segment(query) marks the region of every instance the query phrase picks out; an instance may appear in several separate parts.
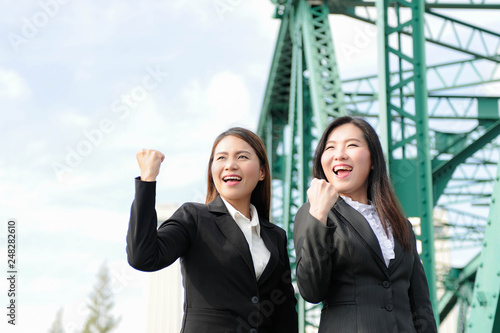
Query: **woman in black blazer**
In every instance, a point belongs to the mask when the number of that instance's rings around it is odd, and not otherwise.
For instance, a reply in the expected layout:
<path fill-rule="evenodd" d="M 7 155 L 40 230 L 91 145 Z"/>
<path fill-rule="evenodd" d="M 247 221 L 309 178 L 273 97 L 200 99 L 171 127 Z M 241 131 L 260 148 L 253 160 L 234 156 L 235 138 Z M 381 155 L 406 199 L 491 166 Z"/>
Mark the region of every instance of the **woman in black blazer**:
<path fill-rule="evenodd" d="M 183 205 L 156 230 L 157 218 L 155 208 L 155 198 L 156 180 L 164 155 L 155 150 L 143 150 L 137 154 L 141 175 L 136 180 L 136 194 L 132 206 L 127 239 L 127 250 L 129 265 L 143 271 L 156 271 L 168 266 L 180 257 L 185 293 L 184 315 L 181 333 L 245 333 L 268 333 L 297 332 L 296 300 L 292 286 L 285 230 L 269 222 L 271 186 L 270 170 L 264 145 L 257 135 L 246 129 L 235 127 L 219 135 L 214 143 L 208 165 L 208 185 L 206 204 L 188 203 Z"/>
<path fill-rule="evenodd" d="M 353 333 L 358 332 L 382 333 L 437 332 L 436 325 L 431 306 L 426 278 L 416 248 L 416 241 L 411 225 L 403 215 L 388 178 L 380 141 L 374 129 L 365 121 L 359 118 L 341 117 L 333 121 L 325 130 L 316 150 L 314 161 L 314 178 L 307 192 L 309 201 L 300 208 L 295 217 L 294 238 L 297 260 L 297 279 L 299 290 L 304 299 L 313 303 L 323 302 L 319 332 Z"/>

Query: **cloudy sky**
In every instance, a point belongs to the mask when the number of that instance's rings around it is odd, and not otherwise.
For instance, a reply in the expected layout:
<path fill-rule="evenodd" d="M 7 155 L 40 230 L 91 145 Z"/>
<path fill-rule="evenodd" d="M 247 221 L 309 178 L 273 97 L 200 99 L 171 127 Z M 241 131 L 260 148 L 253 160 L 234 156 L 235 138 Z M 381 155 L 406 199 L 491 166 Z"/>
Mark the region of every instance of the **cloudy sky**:
<path fill-rule="evenodd" d="M 236 123 L 255 130 L 276 34 L 277 22 L 271 18 L 273 7 L 266 1 L 259 4 L 233 0 L 224 12 L 209 1 L 55 1 L 43 0 L 29 5 L 15 1 L 1 1 L 0 24 L 0 101 L 1 105 L 0 208 L 0 246 L 6 263 L 6 223 L 10 217 L 18 220 L 18 323 L 16 332 L 46 332 L 60 309 L 64 311 L 63 322 L 67 332 L 76 332 L 85 319 L 85 302 L 95 282 L 98 269 L 104 262 L 109 266 L 116 303 L 113 314 L 123 317 L 119 326 L 130 332 L 143 332 L 145 327 L 145 292 L 149 274 L 134 271 L 126 262 L 125 239 L 130 205 L 133 198 L 133 178 L 139 174 L 134 154 L 143 147 L 161 150 L 167 157 L 160 176 L 158 202 L 178 203 L 203 200 L 205 168 L 212 141 L 219 132 Z M 1 304 L 7 304 L 6 279 L 2 278 Z M 0 328 L 14 332 L 6 323 L 4 309 Z"/>
<path fill-rule="evenodd" d="M 95 1 L 45 0 L 29 3 L 11 0 L 0 0 L 0 116 L 0 253 L 4 254 L 1 267 L 6 267 L 7 220 L 17 218 L 18 287 L 18 326 L 7 325 L 3 311 L 0 330 L 11 332 L 47 332 L 60 308 L 64 311 L 63 321 L 67 333 L 76 331 L 86 318 L 85 303 L 95 282 L 98 269 L 104 262 L 109 267 L 115 296 L 114 314 L 122 317 L 120 327 L 127 327 L 127 331 L 142 332 L 145 326 L 145 297 L 148 275 L 134 270 L 126 263 L 125 241 L 130 205 L 133 199 L 134 177 L 140 173 L 134 155 L 142 148 L 158 149 L 167 155 L 158 180 L 158 202 L 179 204 L 186 201 L 204 201 L 206 164 L 212 143 L 217 134 L 233 125 L 240 125 L 255 130 L 280 21 L 272 19 L 274 8 L 269 1 L 218 0 L 174 1 Z M 376 73 L 374 28 L 363 24 L 353 25 L 351 20 L 336 16 L 331 19 L 332 27 L 340 33 L 334 35 L 342 77 L 350 77 Z M 0 304 L 7 304 L 7 281 L 1 278 Z"/>

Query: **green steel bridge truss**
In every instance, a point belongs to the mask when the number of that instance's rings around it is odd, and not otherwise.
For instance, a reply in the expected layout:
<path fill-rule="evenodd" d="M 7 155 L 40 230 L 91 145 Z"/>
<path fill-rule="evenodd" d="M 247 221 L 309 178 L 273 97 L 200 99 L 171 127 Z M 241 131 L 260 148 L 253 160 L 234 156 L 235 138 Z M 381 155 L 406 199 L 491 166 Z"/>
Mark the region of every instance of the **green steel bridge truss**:
<path fill-rule="evenodd" d="M 500 33 L 471 22 L 480 20 L 480 10 L 500 11 L 500 0 L 419 0 L 389 0 L 367 1 L 329 0 L 271 0 L 276 6 L 275 16 L 281 22 L 257 130 L 268 150 L 273 176 L 273 220 L 287 229 L 290 240 L 289 249 L 293 275 L 295 271 L 295 258 L 292 238 L 294 214 L 306 200 L 306 192 L 311 176 L 311 161 L 316 143 L 324 128 L 333 119 L 345 114 L 366 118 L 377 129 L 385 151 L 392 182 L 417 235 L 423 263 L 429 283 L 431 299 L 438 325 L 456 308 L 457 332 L 500 332 L 500 242 L 496 239 L 500 234 L 500 122 L 498 100 L 500 96 Z M 336 15 L 343 15 L 377 28 L 378 72 L 362 77 L 345 79 L 340 77 L 329 19 L 335 20 Z M 298 297 L 300 333 L 318 326 L 321 305 L 308 303 Z M 465 252 L 471 259 L 458 267 L 452 266 L 454 258 L 461 257 Z M 454 54 L 449 62 L 443 55 Z"/>

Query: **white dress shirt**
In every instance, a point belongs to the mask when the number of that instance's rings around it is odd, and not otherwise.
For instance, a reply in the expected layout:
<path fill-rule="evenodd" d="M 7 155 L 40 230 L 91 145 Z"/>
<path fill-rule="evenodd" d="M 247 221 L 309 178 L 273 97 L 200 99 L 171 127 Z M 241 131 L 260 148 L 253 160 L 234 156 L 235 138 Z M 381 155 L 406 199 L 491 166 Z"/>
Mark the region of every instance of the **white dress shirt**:
<path fill-rule="evenodd" d="M 371 203 L 367 204 L 363 204 L 353 200 L 348 197 L 342 196 L 345 202 L 355 209 L 365 217 L 378 240 L 386 266 L 388 267 L 391 259 L 395 259 L 394 244 L 394 239 L 392 231 L 389 225 L 388 227 L 388 237 L 383 226 L 374 207 Z"/>
<path fill-rule="evenodd" d="M 248 243 L 254 267 L 257 281 L 259 279 L 267 264 L 270 258 L 270 253 L 260 235 L 260 226 L 258 214 L 256 208 L 250 203 L 250 214 L 251 218 L 250 220 L 232 206 L 232 205 L 222 198 L 223 202 L 224 202 L 229 213 L 243 233 Z"/>

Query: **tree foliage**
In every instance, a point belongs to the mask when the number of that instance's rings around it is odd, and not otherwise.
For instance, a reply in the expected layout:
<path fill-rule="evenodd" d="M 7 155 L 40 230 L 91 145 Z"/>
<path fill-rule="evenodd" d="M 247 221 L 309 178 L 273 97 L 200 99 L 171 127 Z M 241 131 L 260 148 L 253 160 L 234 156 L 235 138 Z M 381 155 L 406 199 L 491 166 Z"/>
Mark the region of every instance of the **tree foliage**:
<path fill-rule="evenodd" d="M 48 332 L 49 333 L 64 333 L 64 330 L 62 322 L 62 316 L 63 310 L 61 309 L 59 309 L 56 315 L 56 317 L 51 327 Z"/>
<path fill-rule="evenodd" d="M 97 281 L 89 297 L 89 301 L 86 308 L 90 311 L 82 333 L 104 333 L 111 332 L 118 324 L 121 318 L 116 318 L 112 315 L 111 311 L 114 305 L 113 294 L 110 283 L 109 271 L 106 265 L 104 263 L 98 272 Z"/>

